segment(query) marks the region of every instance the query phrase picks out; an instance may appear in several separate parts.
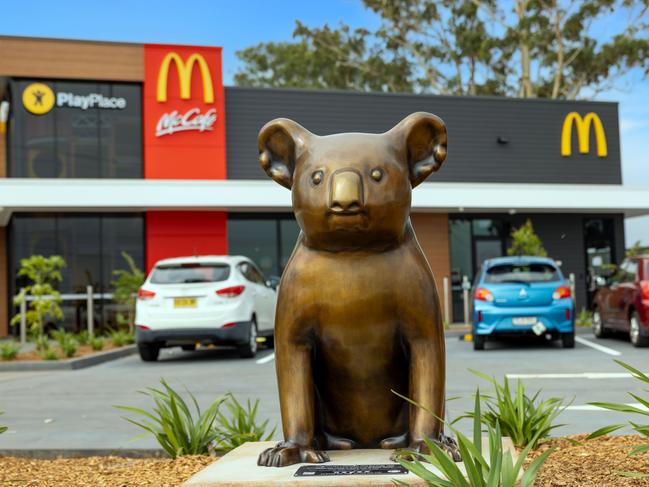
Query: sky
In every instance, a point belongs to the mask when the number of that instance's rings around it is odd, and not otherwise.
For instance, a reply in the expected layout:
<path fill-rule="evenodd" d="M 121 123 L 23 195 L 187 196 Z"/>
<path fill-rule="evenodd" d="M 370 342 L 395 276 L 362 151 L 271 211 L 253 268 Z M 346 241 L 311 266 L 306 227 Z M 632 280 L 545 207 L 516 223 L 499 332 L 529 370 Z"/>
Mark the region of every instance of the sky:
<path fill-rule="evenodd" d="M 290 40 L 297 19 L 310 26 L 335 25 L 342 21 L 354 27 L 365 27 L 371 29 L 379 24 L 377 17 L 363 7 L 360 0 L 276 0 L 272 2 L 257 0 L 226 1 L 222 0 L 187 0 L 183 2 L 164 0 L 113 0 L 109 1 L 83 0 L 32 0 L 27 3 L 5 0 L 0 0 L 0 34 L 9 35 L 133 42 L 208 45 L 223 46 L 223 75 L 225 85 L 231 84 L 238 65 L 236 51 L 261 42 Z M 646 168 L 649 157 L 644 145 L 649 139 L 649 80 L 643 80 L 638 72 L 634 71 L 621 80 L 616 89 L 598 95 L 598 100 L 619 102 L 623 179 L 624 185 L 649 187 L 649 172 Z M 649 247 L 649 217 L 626 219 L 627 246 L 638 240 Z M 602 32 L 614 27 L 623 20 L 614 14 L 601 25 Z"/>

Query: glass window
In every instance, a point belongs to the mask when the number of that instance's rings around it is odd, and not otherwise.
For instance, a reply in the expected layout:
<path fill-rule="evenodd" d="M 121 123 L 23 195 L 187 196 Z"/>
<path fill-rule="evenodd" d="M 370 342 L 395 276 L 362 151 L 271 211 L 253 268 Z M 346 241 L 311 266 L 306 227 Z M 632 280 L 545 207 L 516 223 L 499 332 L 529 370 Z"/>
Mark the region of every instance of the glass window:
<path fill-rule="evenodd" d="M 450 229 L 451 257 L 451 277 L 453 284 L 460 284 L 465 274 L 471 281 L 473 274 L 471 224 L 470 220 L 452 219 L 449 222 Z"/>
<path fill-rule="evenodd" d="M 164 265 L 156 267 L 152 276 L 150 282 L 156 284 L 204 283 L 217 282 L 228 280 L 230 273 L 230 266 L 227 264 L 216 264 L 188 263 L 184 264 Z"/>
<path fill-rule="evenodd" d="M 241 255 L 250 259 L 256 263 L 265 275 L 272 275 L 278 273 L 278 250 L 277 221 L 274 219 L 228 219 L 228 242 L 230 255 Z"/>
<path fill-rule="evenodd" d="M 526 283 L 547 282 L 560 281 L 560 276 L 558 270 L 553 266 L 549 264 L 533 263 L 527 264 L 505 264 L 492 266 L 486 270 L 485 283 Z"/>
<path fill-rule="evenodd" d="M 486 237 L 490 236 L 499 237 L 502 235 L 502 222 L 498 220 L 488 219 L 472 219 L 473 235 L 477 237 Z"/>
<path fill-rule="evenodd" d="M 280 222 L 280 272 L 277 274 L 281 274 L 286 266 L 291 255 L 294 249 L 301 230 L 295 219 L 282 219 Z"/>
<path fill-rule="evenodd" d="M 624 281 L 627 282 L 634 282 L 636 279 L 637 274 L 638 270 L 638 264 L 637 260 L 633 259 L 629 261 L 625 271 Z"/>
<path fill-rule="evenodd" d="M 53 108 L 45 114 L 35 115 L 25 109 L 22 102 L 23 91 L 35 80 L 11 80 L 12 107 L 9 129 L 9 177 L 52 178 L 141 178 L 143 173 L 142 148 L 141 85 L 135 84 L 60 81 L 41 81 L 53 89 L 56 98 L 60 94 L 69 94 L 80 97 L 102 96 L 123 101 L 122 108 L 76 107 L 65 104 Z"/>

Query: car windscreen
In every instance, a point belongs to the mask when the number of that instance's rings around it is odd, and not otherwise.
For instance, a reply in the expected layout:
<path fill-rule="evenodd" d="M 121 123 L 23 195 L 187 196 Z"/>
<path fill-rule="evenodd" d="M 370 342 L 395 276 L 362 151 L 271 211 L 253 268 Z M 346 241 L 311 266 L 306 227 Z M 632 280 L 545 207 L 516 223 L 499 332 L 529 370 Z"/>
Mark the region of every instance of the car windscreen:
<path fill-rule="evenodd" d="M 194 283 L 206 283 L 223 281 L 227 280 L 230 274 L 230 265 L 226 264 L 202 263 L 190 263 L 186 264 L 182 264 L 164 265 L 156 267 L 153 272 L 150 282 L 154 284 L 171 284 Z"/>
<path fill-rule="evenodd" d="M 550 264 L 544 263 L 523 263 L 521 264 L 503 264 L 495 265 L 487 269 L 485 279 L 485 283 L 527 283 L 548 282 L 557 281 L 561 279 L 557 268 Z"/>

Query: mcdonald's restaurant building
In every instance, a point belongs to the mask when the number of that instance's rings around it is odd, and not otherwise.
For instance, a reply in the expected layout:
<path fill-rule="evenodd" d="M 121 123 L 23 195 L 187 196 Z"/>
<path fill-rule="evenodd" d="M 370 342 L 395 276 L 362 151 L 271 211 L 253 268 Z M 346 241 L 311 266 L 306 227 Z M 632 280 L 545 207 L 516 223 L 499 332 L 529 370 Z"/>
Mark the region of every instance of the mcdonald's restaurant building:
<path fill-rule="evenodd" d="M 66 293 L 84 293 L 90 284 L 97 293 L 110 293 L 113 270 L 126 267 L 121 252 L 126 252 L 145 270 L 164 257 L 204 254 L 244 254 L 254 259 L 266 275 L 280 275 L 300 230 L 292 216 L 290 192 L 269 180 L 259 167 L 255 138 L 262 124 L 278 116 L 292 118 L 319 135 L 345 131 L 383 133 L 412 111 L 430 111 L 440 116 L 448 126 L 448 157 L 442 168 L 413 191 L 412 222 L 441 288 L 442 277 L 448 279 L 454 319 L 462 319 L 461 282 L 464 275 L 471 281 L 482 260 L 506 253 L 512 229 L 530 218 L 550 256 L 561 261 L 564 274 L 575 274 L 578 307 L 587 305 L 592 294 L 589 277 L 605 264 L 619 262 L 625 252 L 624 217 L 649 214 L 649 190 L 622 187 L 618 110 L 617 103 L 529 100 L 483 97 L 457 97 L 223 87 L 220 48 L 0 37 L 0 337 L 9 332 L 8 319 L 16 312 L 10 299 L 25 282 L 17 273 L 21 259 L 34 254 L 62 255 L 67 263 L 59 289 Z M 114 325 L 115 306 L 108 300 L 95 300 L 94 316 L 98 326 Z M 85 323 L 85 303 L 65 302 L 66 326 L 79 327 Z"/>

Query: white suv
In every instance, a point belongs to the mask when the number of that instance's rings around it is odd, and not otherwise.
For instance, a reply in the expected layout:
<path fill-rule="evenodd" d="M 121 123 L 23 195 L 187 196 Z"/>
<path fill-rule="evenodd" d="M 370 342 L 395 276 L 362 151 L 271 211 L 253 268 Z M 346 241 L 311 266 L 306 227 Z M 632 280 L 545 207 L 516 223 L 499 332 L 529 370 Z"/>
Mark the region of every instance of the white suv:
<path fill-rule="evenodd" d="M 183 350 L 193 350 L 198 343 L 232 345 L 237 347 L 242 357 L 254 357 L 257 351 L 257 336 L 265 336 L 267 345 L 273 346 L 276 292 L 251 260 L 241 256 L 197 256 L 167 259 L 157 262 L 138 293 L 136 308 L 136 340 L 141 358 L 145 361 L 156 361 L 162 347 L 182 346 Z"/>

